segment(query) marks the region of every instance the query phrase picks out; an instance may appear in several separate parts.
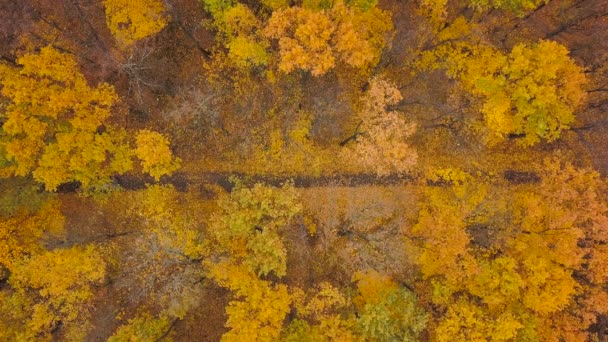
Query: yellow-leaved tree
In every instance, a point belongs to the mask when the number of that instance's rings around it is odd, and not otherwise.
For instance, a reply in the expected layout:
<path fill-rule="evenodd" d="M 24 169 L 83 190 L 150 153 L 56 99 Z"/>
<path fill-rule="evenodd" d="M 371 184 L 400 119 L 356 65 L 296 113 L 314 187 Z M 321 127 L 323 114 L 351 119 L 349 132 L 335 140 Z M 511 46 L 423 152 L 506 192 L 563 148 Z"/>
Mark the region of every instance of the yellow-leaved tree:
<path fill-rule="evenodd" d="M 415 294 L 409 290 L 400 286 L 389 277 L 372 270 L 357 272 L 353 278 L 357 283 L 358 295 L 353 299 L 358 312 L 356 324 L 356 329 L 364 340 L 375 341 L 416 341 L 421 339 L 421 333 L 427 328 L 428 316 L 419 305 Z"/>
<path fill-rule="evenodd" d="M 160 32 L 167 24 L 168 18 L 163 2 L 159 0 L 103 0 L 105 9 L 107 25 L 121 47 L 125 48 L 130 46 L 137 41 Z"/>
<path fill-rule="evenodd" d="M 141 160 L 143 171 L 151 175 L 157 181 L 164 175 L 168 175 L 180 168 L 181 159 L 174 156 L 170 150 L 169 141 L 165 136 L 157 132 L 146 130 L 142 130 L 137 133 L 136 140 L 136 147 L 135 151 L 137 158 Z"/>
<path fill-rule="evenodd" d="M 541 166 L 541 181 L 537 184 L 516 185 L 506 193 L 485 195 L 487 191 L 493 190 L 480 179 L 453 169 L 437 171 L 431 181 L 434 185 L 427 193 L 426 203 L 420 207 L 418 223 L 406 234 L 412 241 L 421 273 L 423 299 L 442 309 L 434 312 L 437 316 L 430 332 L 438 341 L 465 341 L 490 339 L 494 341 L 523 340 L 586 340 L 589 336 L 589 328 L 597 318 L 608 312 L 608 298 L 602 291 L 606 283 L 606 268 L 596 261 L 605 258 L 605 248 L 608 207 L 600 194 L 604 186 L 596 173 L 548 159 Z"/>
<path fill-rule="evenodd" d="M 519 16 L 524 16 L 524 14 L 535 9 L 542 5 L 546 4 L 550 2 L 550 0 L 469 0 L 469 5 L 476 8 L 482 10 L 493 9 L 500 9 L 504 10 L 509 11 Z"/>
<path fill-rule="evenodd" d="M 282 336 L 282 340 L 287 342 L 308 341 L 342 341 L 349 342 L 358 340 L 354 329 L 355 325 L 355 321 L 353 317 L 345 317 L 341 314 L 348 309 L 350 302 L 346 296 L 340 292 L 340 290 L 328 283 L 323 282 L 310 289 L 306 292 L 299 288 L 291 289 L 291 293 L 295 318 L 290 323 L 283 331 Z"/>
<path fill-rule="evenodd" d="M 504 10 L 522 18 L 527 13 L 541 6 L 550 2 L 550 0 L 468 0 L 459 3 L 465 6 L 473 8 L 478 11 L 486 11 L 494 9 Z M 448 0 L 420 0 L 419 13 L 428 18 L 431 24 L 435 30 L 439 30 L 445 26 L 448 15 Z M 454 23 L 448 23 L 450 26 Z"/>
<path fill-rule="evenodd" d="M 294 216 L 301 212 L 302 207 L 298 200 L 298 195 L 292 185 L 288 184 L 281 188 L 269 187 L 259 183 L 250 188 L 245 187 L 238 181 L 232 192 L 219 200 L 220 210 L 213 219 L 210 232 L 217 243 L 217 250 L 233 263 L 246 266 L 255 274 L 262 276 L 272 273 L 280 277 L 286 274 L 287 254 L 281 234 L 290 224 Z"/>
<path fill-rule="evenodd" d="M 489 141 L 497 142 L 507 137 L 518 137 L 517 143 L 524 146 L 531 146 L 543 140 L 550 142 L 559 138 L 563 130 L 569 129 L 575 118 L 574 112 L 585 100 L 585 93 L 582 87 L 586 81 L 583 71 L 569 56 L 567 48 L 554 41 L 542 40 L 534 44 L 517 44 L 507 56 L 492 46 L 460 40 L 453 42 L 449 40 L 456 38 L 453 28 L 446 28 L 444 32 L 439 32 L 439 38 L 444 41 L 434 49 L 423 53 L 421 64 L 426 68 L 443 68 L 449 76 L 458 79 L 469 92 L 482 98 L 481 111 L 484 123 L 487 128 Z M 461 33 L 466 35 L 466 28 Z"/>
<path fill-rule="evenodd" d="M 130 153 L 120 141 L 123 136 L 119 131 L 98 132 L 111 113 L 111 108 L 118 98 L 113 88 L 107 84 L 101 84 L 94 88 L 90 87 L 83 75 L 79 72 L 76 60 L 70 55 L 61 52 L 51 47 L 45 47 L 37 54 L 28 54 L 18 59 L 21 69 L 0 64 L 0 83 L 2 87 L 2 94 L 11 101 L 3 113 L 6 121 L 2 127 L 2 151 L 7 161 L 4 166 L 4 175 L 24 176 L 32 172 L 35 179 L 45 184 L 48 190 L 54 190 L 61 183 L 71 181 L 81 181 L 85 187 L 92 186 L 113 172 L 124 172 L 131 168 Z"/>
<path fill-rule="evenodd" d="M 259 279 L 257 275 L 245 266 L 221 262 L 210 266 L 210 275 L 220 286 L 230 289 L 233 293 L 234 298 L 226 308 L 227 320 L 225 326 L 231 329 L 222 336 L 222 341 L 230 342 L 243 341 L 276 341 L 280 335 L 284 320 L 290 310 L 291 299 L 285 284 L 274 284 L 270 281 Z"/>
<path fill-rule="evenodd" d="M 167 332 L 171 327 L 171 320 L 166 316 L 154 317 L 147 312 L 143 312 L 132 319 L 128 320 L 128 324 L 121 326 L 108 340 L 108 342 L 122 342 L 145 341 L 156 341 L 160 339 L 164 339 L 171 338 Z"/>
<path fill-rule="evenodd" d="M 484 185 L 476 181 L 471 175 L 459 169 L 438 169 L 429 177 L 437 186 L 428 187 L 425 191 L 426 199 L 419 212 L 418 221 L 406 234 L 412 241 L 412 246 L 421 269 L 423 280 L 438 276 L 445 279 L 450 286 L 459 286 L 462 279 L 466 274 L 465 270 L 475 266 L 475 262 L 471 254 L 470 248 L 471 236 L 466 229 L 467 225 L 474 222 L 476 215 L 476 210 L 485 197 L 487 190 Z"/>
<path fill-rule="evenodd" d="M 59 202 L 53 199 L 42 204 L 35 212 L 31 213 L 21 208 L 17 213 L 6 217 L 0 215 L 0 266 L 5 267 L 8 271 L 12 271 L 16 264 L 26 257 L 38 254 L 44 251 L 41 239 L 45 233 L 58 233 L 63 232 L 64 218 L 60 211 Z"/>
<path fill-rule="evenodd" d="M 272 275 L 282 277 L 286 274 L 287 256 L 281 233 L 291 222 L 294 216 L 302 210 L 295 189 L 289 183 L 282 188 L 267 187 L 259 183 L 248 189 L 238 182 L 232 192 L 219 199 L 219 212 L 212 218 L 209 231 L 213 239 L 217 262 L 209 260 L 205 263 L 212 278 L 221 286 L 232 290 L 234 298 L 225 310 L 228 316 L 226 326 L 231 329 L 221 338 L 225 341 L 276 341 L 281 333 L 283 322 L 290 309 L 291 298 L 285 285 L 261 279 L 261 277 Z"/>
<path fill-rule="evenodd" d="M 82 73 L 74 56 L 59 51 L 50 45 L 41 49 L 39 53 L 25 55 L 18 59 L 19 68 L 0 63 L 0 82 L 2 94 L 10 101 L 1 114 L 5 121 L 0 131 L 1 176 L 5 177 L 33 175 L 35 180 L 44 184 L 47 190 L 54 191 L 60 184 L 68 182 L 79 182 L 84 189 L 94 189 L 107 185 L 112 175 L 125 173 L 133 168 L 133 143 L 125 130 L 108 123 L 113 107 L 118 100 L 118 96 L 111 85 L 103 83 L 95 87 L 90 86 Z M 167 140 L 157 133 L 144 131 L 138 144 L 145 170 L 153 173 L 154 178 L 174 171 L 180 163 L 169 155 Z M 153 158 L 148 152 L 157 150 L 161 153 Z"/>
<path fill-rule="evenodd" d="M 105 262 L 98 248 L 92 245 L 85 247 L 75 247 L 44 252 L 22 260 L 14 265 L 9 280 L 10 288 L 0 291 L 0 339 L 8 341 L 29 341 L 50 340 L 52 332 L 62 325 L 64 326 L 64 333 L 67 340 L 83 340 L 89 327 L 87 323 L 89 309 L 88 305 L 94 294 L 94 286 L 103 283 L 105 276 Z"/>

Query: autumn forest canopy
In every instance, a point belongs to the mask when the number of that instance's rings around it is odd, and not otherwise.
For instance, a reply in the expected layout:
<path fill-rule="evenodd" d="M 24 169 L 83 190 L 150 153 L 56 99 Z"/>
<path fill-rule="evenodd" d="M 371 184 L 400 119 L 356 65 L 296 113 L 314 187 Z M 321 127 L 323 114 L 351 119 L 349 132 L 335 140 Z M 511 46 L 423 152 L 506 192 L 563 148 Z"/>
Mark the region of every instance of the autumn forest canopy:
<path fill-rule="evenodd" d="M 608 24 L 607 0 L 26 0 L 0 2 L 0 341 L 227 341 L 335 342 L 608 341 Z"/>

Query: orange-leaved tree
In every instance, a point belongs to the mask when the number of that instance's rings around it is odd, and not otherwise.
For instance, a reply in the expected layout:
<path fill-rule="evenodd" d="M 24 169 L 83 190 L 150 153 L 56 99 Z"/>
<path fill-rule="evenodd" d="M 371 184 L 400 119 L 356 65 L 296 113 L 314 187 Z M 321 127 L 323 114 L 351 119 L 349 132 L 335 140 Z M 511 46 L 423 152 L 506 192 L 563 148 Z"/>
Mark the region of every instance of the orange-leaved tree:
<path fill-rule="evenodd" d="M 264 29 L 264 34 L 269 38 L 278 42 L 279 54 L 279 69 L 285 73 L 289 73 L 296 70 L 309 71 L 312 75 L 317 76 L 325 74 L 339 62 L 354 68 L 363 68 L 378 62 L 379 56 L 386 43 L 386 34 L 392 30 L 392 22 L 388 13 L 375 7 L 368 8 L 364 10 L 356 6 L 348 6 L 342 1 L 337 1 L 328 9 L 309 7 L 292 7 L 275 11 L 272 15 Z"/>

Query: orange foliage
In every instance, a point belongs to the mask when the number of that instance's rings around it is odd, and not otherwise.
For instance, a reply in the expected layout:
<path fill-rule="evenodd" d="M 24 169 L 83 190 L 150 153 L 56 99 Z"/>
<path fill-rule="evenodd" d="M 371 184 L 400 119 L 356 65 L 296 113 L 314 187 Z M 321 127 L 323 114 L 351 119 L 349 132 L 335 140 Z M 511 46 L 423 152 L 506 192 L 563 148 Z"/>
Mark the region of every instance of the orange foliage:
<path fill-rule="evenodd" d="M 376 8 L 372 8 L 364 12 L 356 8 L 348 7 L 341 1 L 337 1 L 330 10 L 316 10 L 298 7 L 293 7 L 274 11 L 263 32 L 267 37 L 278 41 L 280 57 L 279 69 L 287 74 L 295 70 L 310 71 L 312 75 L 317 76 L 322 75 L 335 66 L 336 62 L 340 61 L 354 68 L 362 68 L 377 61 L 380 52 L 386 43 L 384 35 L 392 29 L 391 21 L 388 14 Z"/>
<path fill-rule="evenodd" d="M 377 78 L 370 81 L 370 86 L 363 100 L 363 104 L 359 114 L 361 120 L 360 131 L 356 138 L 356 144 L 345 151 L 343 156 L 344 160 L 356 160 L 379 175 L 386 175 L 394 172 L 399 173 L 411 171 L 417 160 L 417 152 L 405 141 L 416 131 L 416 125 L 405 120 L 403 113 L 395 111 L 388 110 L 387 107 L 398 103 L 402 98 L 398 89 L 388 81 Z"/>

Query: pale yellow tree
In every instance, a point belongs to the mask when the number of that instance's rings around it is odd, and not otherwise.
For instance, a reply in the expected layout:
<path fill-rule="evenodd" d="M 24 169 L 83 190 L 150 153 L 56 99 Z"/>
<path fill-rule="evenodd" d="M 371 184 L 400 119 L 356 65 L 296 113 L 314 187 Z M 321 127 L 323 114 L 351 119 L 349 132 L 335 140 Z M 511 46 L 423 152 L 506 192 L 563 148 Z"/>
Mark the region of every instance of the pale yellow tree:
<path fill-rule="evenodd" d="M 393 84 L 380 78 L 376 78 L 370 82 L 369 89 L 365 95 L 359 114 L 361 124 L 354 136 L 355 144 L 346 147 L 342 157 L 346 160 L 355 159 L 366 168 L 372 170 L 379 175 L 386 175 L 392 173 L 401 173 L 409 171 L 417 164 L 417 151 L 407 143 L 407 139 L 415 133 L 416 125 L 406 120 L 403 113 L 386 108 L 397 103 L 402 99 L 401 93 Z"/>

